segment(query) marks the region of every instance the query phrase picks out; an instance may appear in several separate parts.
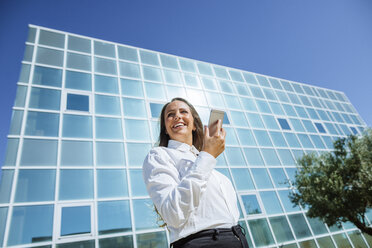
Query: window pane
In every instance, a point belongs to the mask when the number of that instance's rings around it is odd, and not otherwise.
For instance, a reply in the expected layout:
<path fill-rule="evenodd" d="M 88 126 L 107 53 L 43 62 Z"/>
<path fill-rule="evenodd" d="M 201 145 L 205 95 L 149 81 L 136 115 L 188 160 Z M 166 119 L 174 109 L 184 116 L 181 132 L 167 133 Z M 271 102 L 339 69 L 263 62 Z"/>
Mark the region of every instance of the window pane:
<path fill-rule="evenodd" d="M 290 119 L 292 125 L 295 131 L 301 132 L 305 132 L 305 130 L 300 120 L 298 119 Z"/>
<path fill-rule="evenodd" d="M 92 121 L 90 116 L 86 116 L 72 115 L 66 114 L 64 115 L 63 116 L 63 129 L 62 133 L 63 133 L 62 137 L 73 137 L 88 138 L 92 138 Z"/>
<path fill-rule="evenodd" d="M 270 223 L 274 232 L 274 234 L 276 238 L 278 243 L 294 240 L 294 238 L 289 226 L 289 225 L 285 217 L 283 216 L 279 216 L 275 217 L 271 217 L 270 219 Z"/>
<path fill-rule="evenodd" d="M 270 135 L 272 139 L 275 146 L 284 147 L 288 146 L 287 145 L 283 136 L 281 132 L 269 132 Z"/>
<path fill-rule="evenodd" d="M 226 103 L 229 108 L 238 109 L 240 110 L 241 108 L 238 98 L 236 96 L 228 95 L 223 95 L 225 99 Z"/>
<path fill-rule="evenodd" d="M 231 171 L 234 178 L 237 189 L 238 190 L 254 190 L 255 188 L 248 169 L 244 168 L 231 168 Z"/>
<path fill-rule="evenodd" d="M 267 102 L 260 100 L 256 100 L 257 105 L 260 113 L 269 113 L 270 115 L 271 111 L 270 108 Z"/>
<path fill-rule="evenodd" d="M 98 202 L 98 229 L 100 235 L 103 234 L 131 231 L 132 230 L 131 225 L 130 209 L 129 205 L 129 201 L 106 201 L 104 202 Z"/>
<path fill-rule="evenodd" d="M 7 142 L 7 146 L 5 155 L 4 166 L 15 166 L 17 157 L 18 149 L 19 139 L 15 138 L 8 138 Z"/>
<path fill-rule="evenodd" d="M 248 221 L 253 238 L 256 245 L 257 246 L 265 246 L 274 244 L 274 241 L 266 219 L 259 219 L 255 220 L 250 220 Z"/>
<path fill-rule="evenodd" d="M 227 81 L 219 81 L 220 87 L 223 92 L 228 93 L 234 93 L 233 86 L 231 82 Z"/>
<path fill-rule="evenodd" d="M 238 136 L 240 140 L 241 145 L 246 146 L 256 146 L 256 141 L 255 143 L 254 137 L 251 131 L 252 130 L 246 129 L 236 129 L 238 134 Z"/>
<path fill-rule="evenodd" d="M 44 85 L 57 87 L 61 87 L 62 79 L 62 70 L 51 68 L 43 67 L 39 66 L 35 66 L 34 71 L 33 79 L 32 83 L 35 84 L 40 85 Z"/>
<path fill-rule="evenodd" d="M 271 108 L 273 113 L 277 115 L 285 115 L 285 114 L 280 104 L 278 103 L 273 102 L 269 102 Z"/>
<path fill-rule="evenodd" d="M 264 189 L 273 188 L 271 181 L 267 172 L 266 169 L 264 169 L 252 168 L 251 170 L 258 189 Z"/>
<path fill-rule="evenodd" d="M 146 92 L 147 97 L 152 98 L 158 100 L 166 100 L 164 89 L 164 86 L 160 84 L 151 83 L 147 82 L 145 82 L 145 86 Z"/>
<path fill-rule="evenodd" d="M 77 248 L 75 247 L 84 248 L 94 248 L 95 246 L 95 241 L 93 240 L 89 240 L 87 241 L 82 241 L 67 243 L 57 244 L 56 247 L 59 248 Z"/>
<path fill-rule="evenodd" d="M 242 72 L 244 78 L 246 82 L 252 84 L 256 84 L 256 85 L 258 84 L 256 79 L 254 75 L 251 73 L 246 72 Z"/>
<path fill-rule="evenodd" d="M 101 58 L 95 57 L 94 60 L 95 67 L 95 72 L 110 74 L 112 74 L 116 75 L 117 73 L 116 66 L 116 62 L 113 60 Z"/>
<path fill-rule="evenodd" d="M 150 233 L 138 234 L 136 235 L 137 241 L 137 246 L 138 248 L 157 247 L 167 247 L 167 241 L 165 232 L 156 232 L 154 233 Z"/>
<path fill-rule="evenodd" d="M 292 226 L 297 239 L 309 237 L 311 236 L 311 234 L 303 215 L 301 214 L 295 214 L 293 215 L 289 215 L 288 217 L 290 222 Z"/>
<path fill-rule="evenodd" d="M 120 197 L 128 196 L 128 191 L 126 171 L 125 170 L 117 169 L 99 169 L 101 170 L 97 170 L 97 195 L 99 198 L 103 198 Z"/>
<path fill-rule="evenodd" d="M 160 69 L 152 67 L 144 66 L 142 67 L 144 79 L 147 80 L 153 81 L 162 82 L 162 77 Z"/>
<path fill-rule="evenodd" d="M 238 71 L 233 70 L 229 70 L 229 74 L 230 74 L 232 80 L 235 81 L 241 82 L 245 82 L 240 72 Z"/>
<path fill-rule="evenodd" d="M 183 87 L 169 86 L 167 84 L 166 88 L 168 93 L 168 96 L 175 97 L 187 98 L 185 90 Z"/>
<path fill-rule="evenodd" d="M 241 195 L 241 196 L 245 210 L 247 215 L 257 214 L 261 214 L 262 212 L 262 211 L 258 202 L 256 195 L 252 194 L 253 195 Z"/>
<path fill-rule="evenodd" d="M 66 71 L 65 88 L 66 88 L 91 91 L 92 87 L 91 78 L 91 74 L 77 72 L 71 71 Z"/>
<path fill-rule="evenodd" d="M 4 243 L 3 242 L 5 232 L 5 228 L 6 224 L 8 211 L 8 207 L 0 207 L 0 244 Z"/>
<path fill-rule="evenodd" d="M 121 92 L 123 95 L 132 96 L 143 97 L 143 89 L 142 84 L 140 81 L 127 79 L 120 79 L 121 85 Z"/>
<path fill-rule="evenodd" d="M 355 248 L 356 247 L 363 247 L 367 248 L 367 246 L 364 241 L 362 237 L 361 232 L 358 230 L 354 230 L 356 231 L 352 231 L 348 232 L 348 234 Z"/>
<path fill-rule="evenodd" d="M 184 74 L 184 80 L 186 85 L 192 87 L 200 88 L 200 85 L 198 77 L 195 76 L 191 74 Z"/>
<path fill-rule="evenodd" d="M 61 91 L 57 90 L 39 88 L 35 87 L 32 87 L 29 103 L 29 107 L 32 108 L 45 109 L 56 110 L 60 110 L 60 101 Z"/>
<path fill-rule="evenodd" d="M 133 248 L 133 239 L 132 235 L 128 236 L 123 236 L 108 238 L 104 238 L 99 240 L 99 247 L 102 248 L 121 247 L 129 248 Z"/>
<path fill-rule="evenodd" d="M 51 49 L 40 47 L 37 48 L 36 63 L 38 63 L 57 66 L 63 67 L 63 58 L 64 56 L 63 51 L 62 51 Z"/>
<path fill-rule="evenodd" d="M 36 33 L 36 29 L 34 28 L 29 27 L 28 30 L 28 34 L 27 41 L 33 43 L 35 42 Z"/>
<path fill-rule="evenodd" d="M 68 49 L 82 52 L 90 53 L 91 51 L 91 41 L 87 39 L 79 37 L 69 35 L 68 38 Z"/>
<path fill-rule="evenodd" d="M 225 108 L 223 101 L 223 100 L 220 94 L 216 93 L 208 92 L 206 92 L 206 96 L 208 101 L 210 105 L 211 106 L 217 108 Z"/>
<path fill-rule="evenodd" d="M 317 128 L 320 133 L 326 133 L 326 132 L 322 124 L 320 123 L 315 123 L 316 128 Z"/>
<path fill-rule="evenodd" d="M 21 71 L 19 78 L 19 82 L 29 83 L 27 82 L 29 82 L 30 70 L 31 66 L 27 64 L 22 64 Z M 37 68 L 35 65 L 35 69 Z M 35 76 L 35 71 L 34 74 Z"/>
<path fill-rule="evenodd" d="M 27 86 L 18 85 L 17 88 L 16 97 L 14 105 L 16 107 L 24 107 L 25 105 L 26 96 L 27 92 Z"/>
<path fill-rule="evenodd" d="M 112 44 L 98 41 L 94 41 L 94 53 L 97 55 L 105 56 L 115 58 L 115 46 Z"/>
<path fill-rule="evenodd" d="M 222 67 L 213 66 L 214 71 L 217 77 L 225 79 L 229 79 L 228 80 L 230 79 L 228 74 L 227 73 L 226 69 Z"/>
<path fill-rule="evenodd" d="M 14 170 L 7 170 L 3 169 L 1 174 L 0 183 L 0 203 L 9 203 L 10 199 L 10 194 L 11 194 L 13 178 L 14 174 Z M 1 231 L 1 223 L 0 225 L 0 236 L 1 238 L 3 234 Z M 0 212 L 0 221 L 1 219 L 1 210 Z M 0 243 L 1 245 L 1 241 Z"/>
<path fill-rule="evenodd" d="M 315 145 L 316 148 L 324 149 L 326 148 L 322 141 L 321 140 L 320 136 L 316 135 L 310 135 L 310 137 L 312 141 Z"/>
<path fill-rule="evenodd" d="M 95 91 L 97 92 L 110 93 L 115 94 L 119 94 L 118 86 L 117 82 L 117 78 L 105 76 L 97 75 L 94 76 L 95 80 Z"/>
<path fill-rule="evenodd" d="M 23 59 L 25 61 L 32 62 L 33 53 L 34 49 L 34 46 L 28 45 L 26 45 Z"/>
<path fill-rule="evenodd" d="M 23 110 L 13 110 L 12 114 L 10 127 L 9 132 L 9 134 L 14 135 L 19 135 L 21 131 L 22 122 L 23 118 Z"/>
<path fill-rule="evenodd" d="M 91 71 L 91 57 L 89 56 L 73 53 L 68 52 L 67 55 L 67 59 L 66 66 L 69 68 L 85 70 L 87 71 Z"/>
<path fill-rule="evenodd" d="M 143 180 L 142 171 L 143 170 L 135 170 L 131 169 L 129 173 L 130 173 L 131 183 L 131 191 L 133 196 L 148 196 L 147 190 Z"/>
<path fill-rule="evenodd" d="M 352 247 L 345 233 L 341 233 L 339 234 L 333 235 L 333 237 L 337 246 L 337 247 L 346 248 Z"/>
<path fill-rule="evenodd" d="M 250 87 L 251 91 L 253 96 L 257 98 L 263 98 L 263 99 L 265 98 L 260 88 L 259 87 L 251 86 Z"/>
<path fill-rule="evenodd" d="M 122 76 L 136 78 L 140 78 L 140 71 L 139 66 L 138 64 L 123 62 L 119 62 L 120 75 Z"/>
<path fill-rule="evenodd" d="M 153 52 L 141 50 L 140 51 L 141 62 L 147 64 L 156 65 L 160 65 L 159 62 L 157 54 Z"/>
<path fill-rule="evenodd" d="M 96 93 L 95 98 L 95 113 L 97 114 L 116 115 L 121 115 L 120 104 L 119 99 L 118 97 L 102 95 L 97 95 Z"/>
<path fill-rule="evenodd" d="M 198 68 L 201 75 L 202 74 L 212 76 L 214 76 L 213 72 L 209 64 L 200 62 L 198 62 L 197 65 Z"/>
<path fill-rule="evenodd" d="M 253 132 L 259 145 L 262 146 L 273 146 L 270 140 L 269 136 L 267 132 L 262 130 L 253 130 Z"/>
<path fill-rule="evenodd" d="M 164 105 L 163 104 L 151 103 L 150 104 L 151 117 L 156 118 L 160 118 L 161 111 Z"/>
<path fill-rule="evenodd" d="M 281 164 L 278 158 L 277 154 L 276 154 L 274 149 L 261 149 L 262 154 L 264 158 L 265 162 L 267 166 L 277 166 L 281 165 Z"/>
<path fill-rule="evenodd" d="M 251 127 L 262 128 L 264 128 L 263 122 L 262 121 L 260 117 L 261 116 L 257 114 L 247 113 L 248 120 Z"/>
<path fill-rule="evenodd" d="M 281 160 L 283 165 L 290 165 L 288 166 L 294 165 L 296 164 L 289 150 L 285 149 L 278 149 L 277 151 Z"/>
<path fill-rule="evenodd" d="M 61 165 L 74 166 L 92 166 L 93 164 L 93 149 L 92 142 L 80 141 L 73 141 L 64 140 L 62 141 L 61 158 Z"/>
<path fill-rule="evenodd" d="M 230 111 L 231 116 L 233 124 L 237 126 L 245 126 L 247 127 L 248 125 L 248 121 L 247 123 L 246 117 L 245 117 L 243 112 L 234 111 Z"/>
<path fill-rule="evenodd" d="M 31 170 L 21 170 L 19 171 L 15 201 L 16 202 L 21 202 L 44 201 L 54 201 L 55 184 L 55 180 L 56 174 L 55 170 L 45 170 L 33 169 Z"/>
<path fill-rule="evenodd" d="M 123 108 L 124 116 L 129 117 L 142 117 L 147 118 L 147 113 L 145 103 L 145 101 L 143 100 L 128 98 L 123 98 Z"/>
<path fill-rule="evenodd" d="M 125 119 L 125 130 L 126 138 L 130 140 L 137 140 L 146 141 L 150 141 L 150 133 L 148 123 L 147 121 L 137 120 Z"/>
<path fill-rule="evenodd" d="M 96 128 L 96 138 L 103 139 L 122 139 L 123 137 L 122 130 L 121 119 L 109 118 L 97 117 L 95 118 Z"/>
<path fill-rule="evenodd" d="M 238 145 L 238 143 L 237 138 L 233 129 L 232 128 L 224 127 L 224 128 L 226 132 L 226 145 Z M 225 116 L 226 118 L 226 115 Z M 224 120 L 225 122 L 225 119 Z"/>
<path fill-rule="evenodd" d="M 304 134 L 298 134 L 298 136 L 304 148 L 314 148 L 314 147 L 311 142 L 308 135 Z"/>
<path fill-rule="evenodd" d="M 113 142 L 96 142 L 96 161 L 97 165 L 102 166 L 125 166 L 125 156 L 124 145 L 123 143 Z"/>
<path fill-rule="evenodd" d="M 236 90 L 237 91 L 239 95 L 250 96 L 250 94 L 247 87 L 244 85 L 239 84 L 235 84 Z"/>
<path fill-rule="evenodd" d="M 283 130 L 291 130 L 290 126 L 289 125 L 289 124 L 286 119 L 284 119 L 278 118 L 278 121 L 280 125 Z"/>
<path fill-rule="evenodd" d="M 78 169 L 70 170 L 62 169 L 60 172 L 59 200 L 68 200 L 85 199 L 89 199 L 93 198 L 93 170 L 84 170 Z"/>
<path fill-rule="evenodd" d="M 24 139 L 23 144 L 23 149 L 22 154 L 21 161 L 20 165 L 52 165 L 52 166 L 57 164 L 57 140 L 48 140 L 28 139 Z"/>
<path fill-rule="evenodd" d="M 225 154 L 230 165 L 235 166 L 244 166 L 246 165 L 241 151 L 240 148 L 232 147 L 227 147 L 225 150 Z"/>
<path fill-rule="evenodd" d="M 133 61 L 138 61 L 138 57 L 137 50 L 133 48 L 121 46 L 118 46 L 118 54 L 120 59 L 128 60 Z"/>
<path fill-rule="evenodd" d="M 323 238 L 318 238 L 317 240 L 320 247 L 321 248 L 333 248 L 335 247 L 333 243 L 331 238 L 329 237 L 321 237 Z M 339 247 L 341 247 L 340 245 Z"/>
<path fill-rule="evenodd" d="M 280 129 L 274 117 L 270 115 L 262 115 L 262 118 L 266 126 L 266 128 L 271 129 L 278 130 Z"/>
<path fill-rule="evenodd" d="M 260 195 L 265 208 L 267 214 L 274 214 L 283 213 L 283 211 L 281 207 L 275 191 L 262 191 L 264 192 L 260 192 Z"/>
<path fill-rule="evenodd" d="M 181 68 L 183 71 L 194 72 L 196 72 L 195 66 L 193 62 L 189 60 L 181 59 L 180 57 L 179 61 Z"/>
<path fill-rule="evenodd" d="M 290 147 L 294 147 L 299 148 L 301 147 L 299 142 L 295 134 L 291 133 L 284 133 L 284 135 Z"/>
<path fill-rule="evenodd" d="M 299 116 L 303 118 L 309 118 L 304 108 L 297 106 L 295 106 L 295 108 Z"/>
<path fill-rule="evenodd" d="M 13 208 L 12 218 L 7 245 L 16 245 L 32 243 L 37 242 L 48 241 L 52 241 L 53 221 L 53 213 L 54 215 L 53 205 L 42 205 L 38 206 L 17 206 Z"/>
<path fill-rule="evenodd" d="M 151 148 L 151 144 L 138 143 L 127 143 L 127 147 L 128 157 L 129 166 L 141 166 L 142 168 L 144 158 L 145 158 Z"/>
<path fill-rule="evenodd" d="M 141 199 L 137 200 L 133 200 L 133 207 L 135 222 L 136 230 L 141 230 L 145 229 L 156 228 L 158 227 L 157 222 L 157 218 L 156 214 L 154 210 L 151 206 L 153 206 L 151 199 Z"/>
<path fill-rule="evenodd" d="M 261 155 L 259 151 L 259 149 L 255 148 L 245 148 L 244 151 L 246 157 L 249 165 L 252 166 L 263 166 L 264 164 L 263 160 L 262 159 Z"/>
<path fill-rule="evenodd" d="M 44 45 L 56 47 L 60 48 L 64 48 L 65 39 L 65 35 L 63 34 L 45 30 L 40 30 L 39 39 L 39 43 Z"/>
<path fill-rule="evenodd" d="M 160 56 L 161 62 L 163 67 L 173 68 L 174 69 L 178 69 L 177 57 L 176 59 L 176 57 L 160 54 Z"/>
<path fill-rule="evenodd" d="M 283 170 L 284 169 L 278 168 L 271 168 L 269 169 L 271 176 L 272 180 L 273 178 L 274 183 L 277 188 L 287 187 L 288 184 L 287 183 L 288 180 Z"/>
<path fill-rule="evenodd" d="M 163 71 L 165 77 L 165 81 L 168 83 L 173 84 L 182 85 L 182 82 L 180 73 L 176 71 L 168 70 L 163 70 Z"/>
<path fill-rule="evenodd" d="M 317 235 L 328 233 L 328 232 L 324 223 L 318 218 L 311 218 L 307 217 L 307 219 L 312 229 L 314 234 Z"/>
<path fill-rule="evenodd" d="M 91 233 L 91 207 L 89 206 L 79 206 L 75 207 L 64 207 L 62 208 L 61 217 L 61 236 L 73 235 L 78 234 Z"/>
<path fill-rule="evenodd" d="M 314 127 L 312 122 L 307 120 L 302 120 L 303 124 L 305 127 L 308 133 L 309 132 L 316 132 L 315 128 Z"/>
<path fill-rule="evenodd" d="M 249 111 L 258 112 L 257 108 L 256 107 L 255 101 L 254 100 L 249 98 L 242 97 L 240 98 L 243 106 L 245 110 Z"/>
<path fill-rule="evenodd" d="M 66 110 L 70 110 L 85 111 L 89 112 L 89 97 L 88 95 L 84 95 L 72 94 L 68 93 L 67 96 Z"/>

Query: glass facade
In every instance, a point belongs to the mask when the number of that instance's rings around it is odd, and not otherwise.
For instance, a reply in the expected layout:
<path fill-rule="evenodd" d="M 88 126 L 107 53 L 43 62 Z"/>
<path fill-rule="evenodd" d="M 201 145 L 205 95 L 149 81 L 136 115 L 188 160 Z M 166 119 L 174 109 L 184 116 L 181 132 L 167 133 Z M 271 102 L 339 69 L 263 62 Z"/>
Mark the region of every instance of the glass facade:
<path fill-rule="evenodd" d="M 352 247 L 371 247 L 371 237 L 360 234 L 353 225 L 345 225 L 341 228 L 329 227 L 317 219 L 307 218 L 305 208 L 292 206 L 288 196 L 296 168 L 295 159 L 305 153 L 320 153 L 332 149 L 332 141 L 352 133 L 361 133 L 366 126 L 344 93 L 253 73 L 105 41 L 31 25 L 23 59 L 8 139 L 8 144 L 0 184 L 0 247 L 169 247 L 169 236 L 166 229 L 159 227 L 154 209 L 142 180 L 142 162 L 147 153 L 156 142 L 159 128 L 158 118 L 163 104 L 177 96 L 186 98 L 196 107 L 204 124 L 208 123 L 209 109 L 216 108 L 226 111 L 224 123 L 227 135 L 225 152 L 218 158 L 217 169 L 230 178 L 237 192 L 241 214 L 239 223 L 247 229 L 246 236 L 251 247 Z"/>

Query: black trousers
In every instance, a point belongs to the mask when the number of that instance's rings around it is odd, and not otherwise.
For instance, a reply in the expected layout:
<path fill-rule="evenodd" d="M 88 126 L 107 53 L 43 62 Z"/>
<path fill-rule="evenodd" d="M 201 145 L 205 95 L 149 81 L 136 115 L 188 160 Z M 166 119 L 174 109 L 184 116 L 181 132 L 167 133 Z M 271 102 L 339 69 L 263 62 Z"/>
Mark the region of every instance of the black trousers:
<path fill-rule="evenodd" d="M 249 248 L 247 241 L 243 232 L 244 229 L 239 225 L 228 228 L 221 228 L 204 230 L 181 239 L 171 244 L 171 247 L 176 248 L 201 248 L 199 247 L 208 248 Z"/>

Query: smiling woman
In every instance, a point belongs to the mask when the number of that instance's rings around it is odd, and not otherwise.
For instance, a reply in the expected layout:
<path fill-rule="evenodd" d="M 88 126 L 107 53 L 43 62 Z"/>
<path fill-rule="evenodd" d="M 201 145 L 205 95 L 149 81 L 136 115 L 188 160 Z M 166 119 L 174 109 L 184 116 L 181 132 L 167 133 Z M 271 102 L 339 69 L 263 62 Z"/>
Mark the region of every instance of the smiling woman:
<path fill-rule="evenodd" d="M 174 248 L 192 247 L 241 247 L 246 248 L 248 245 L 241 227 L 237 224 L 239 216 L 236 193 L 229 179 L 214 169 L 216 162 L 216 158 L 225 150 L 225 139 L 226 133 L 222 126 L 222 119 L 217 122 L 217 132 L 210 136 L 208 127 L 203 128 L 199 115 L 189 102 L 181 98 L 174 98 L 162 108 L 160 119 L 160 125 L 159 146 L 152 149 L 147 156 L 143 165 L 143 175 L 147 190 L 158 212 L 164 221 L 170 233 L 170 239 Z"/>

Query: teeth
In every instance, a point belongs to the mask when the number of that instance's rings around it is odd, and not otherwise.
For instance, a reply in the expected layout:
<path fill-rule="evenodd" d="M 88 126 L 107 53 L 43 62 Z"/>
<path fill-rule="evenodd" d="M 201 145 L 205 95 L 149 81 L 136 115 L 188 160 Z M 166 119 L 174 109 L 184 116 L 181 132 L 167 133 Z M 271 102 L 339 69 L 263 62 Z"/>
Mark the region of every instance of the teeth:
<path fill-rule="evenodd" d="M 185 124 L 182 123 L 178 123 L 180 124 L 177 124 L 173 127 L 183 126 Z"/>

